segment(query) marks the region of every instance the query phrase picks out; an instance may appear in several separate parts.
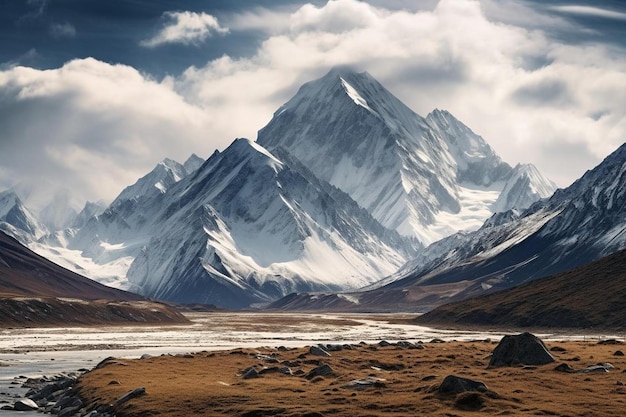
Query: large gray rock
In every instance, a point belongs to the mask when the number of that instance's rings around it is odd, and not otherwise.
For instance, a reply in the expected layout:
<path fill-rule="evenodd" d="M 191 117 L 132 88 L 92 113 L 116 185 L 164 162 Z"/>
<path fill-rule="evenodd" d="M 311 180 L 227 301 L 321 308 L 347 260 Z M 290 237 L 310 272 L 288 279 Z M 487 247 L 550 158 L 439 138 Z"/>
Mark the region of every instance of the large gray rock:
<path fill-rule="evenodd" d="M 508 335 L 503 338 L 493 352 L 489 365 L 489 367 L 494 367 L 524 365 L 542 365 L 556 361 L 542 341 L 531 333 L 526 332 L 518 335 Z"/>

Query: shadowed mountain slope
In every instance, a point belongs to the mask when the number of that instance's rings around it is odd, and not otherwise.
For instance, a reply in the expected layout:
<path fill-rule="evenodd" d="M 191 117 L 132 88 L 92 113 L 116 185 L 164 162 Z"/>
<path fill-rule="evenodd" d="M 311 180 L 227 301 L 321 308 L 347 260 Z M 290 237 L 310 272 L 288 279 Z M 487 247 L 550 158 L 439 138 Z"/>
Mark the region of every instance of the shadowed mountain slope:
<path fill-rule="evenodd" d="M 626 328 L 626 249 L 614 254 L 578 268 L 543 279 L 535 281 L 510 289 L 475 298 L 443 305 L 417 318 L 416 323 L 442 325 L 453 324 L 476 325 L 491 325 L 576 328 L 609 328 L 615 331 Z"/>

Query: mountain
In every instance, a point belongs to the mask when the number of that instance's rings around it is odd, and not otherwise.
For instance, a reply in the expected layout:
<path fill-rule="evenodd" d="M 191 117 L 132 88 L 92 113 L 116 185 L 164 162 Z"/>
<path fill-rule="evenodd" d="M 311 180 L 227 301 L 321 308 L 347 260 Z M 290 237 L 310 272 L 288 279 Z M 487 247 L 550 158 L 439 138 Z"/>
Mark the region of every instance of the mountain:
<path fill-rule="evenodd" d="M 64 187 L 56 186 L 44 179 L 37 182 L 33 181 L 21 182 L 15 185 L 12 189 L 24 204 L 39 220 L 48 230 L 53 231 L 61 230 L 71 226 L 81 208 L 81 205 L 78 199 L 74 197 L 71 191 Z"/>
<path fill-rule="evenodd" d="M 415 113 L 394 96 L 367 73 L 357 73 L 345 68 L 335 68 L 322 78 L 303 85 L 294 97 L 276 111 L 271 121 L 259 131 L 257 142 L 271 151 L 282 149 L 297 158 L 319 178 L 330 183 L 348 194 L 384 226 L 407 236 L 417 237 L 425 245 L 461 230 L 476 229 L 493 213 L 493 207 L 508 179 L 520 174 L 500 159 L 486 142 L 446 111 L 436 110 L 424 118 Z M 535 171 L 536 175 L 527 175 L 528 182 L 517 181 L 509 186 L 519 196 L 548 197 L 556 188 Z M 497 206 L 507 210 L 518 200 L 508 197 Z M 525 205 L 529 202 L 519 197 Z"/>
<path fill-rule="evenodd" d="M 512 287 L 583 265 L 626 248 L 626 143 L 595 168 L 589 171 L 568 188 L 557 191 L 550 199 L 538 201 L 522 213 L 516 210 L 495 214 L 477 231 L 452 235 L 432 244 L 393 274 L 362 290 L 338 295 L 328 294 L 296 294 L 272 304 L 270 308 L 310 310 L 333 308 L 344 311 L 427 311 L 445 303 L 461 300 Z"/>
<path fill-rule="evenodd" d="M 397 233 L 386 230 L 345 194 L 318 180 L 295 161 L 279 159 L 257 144 L 245 139 L 237 139 L 224 152 L 214 154 L 194 176 L 187 178 L 165 195 L 167 201 L 156 218 L 160 227 L 133 262 L 128 272 L 128 279 L 142 294 L 187 303 L 192 302 L 239 308 L 255 303 L 270 301 L 294 291 L 341 290 L 363 286 L 397 269 L 405 260 L 412 248 L 409 240 L 401 238 Z"/>
<path fill-rule="evenodd" d="M 541 175 L 535 166 L 531 164 L 517 164 L 509 174 L 503 189 L 498 198 L 492 207 L 493 212 L 505 212 L 512 209 L 522 210 L 527 208 L 540 199 L 551 196 L 557 188 L 555 184 Z"/>
<path fill-rule="evenodd" d="M 107 299 L 123 301 L 142 300 L 141 296 L 108 287 L 63 268 L 36 254 L 5 233 L 0 232 L 0 294 L 15 296 L 43 296 L 77 298 L 86 300 Z"/>
<path fill-rule="evenodd" d="M 215 152 L 206 162 L 193 154 L 183 165 L 167 158 L 134 184 L 126 187 L 104 211 L 79 214 L 73 227 L 53 233 L 31 243 L 31 248 L 63 265 L 114 287 L 136 291 L 147 296 L 188 303 L 208 303 L 224 307 L 237 308 L 273 301 L 294 291 L 351 291 L 364 286 L 375 286 L 381 278 L 395 274 L 406 261 L 420 255 L 425 244 L 461 230 L 477 230 L 490 215 L 499 198 L 502 210 L 512 205 L 525 205 L 549 192 L 551 184 L 529 166 L 512 168 L 498 157 L 488 144 L 445 110 L 436 110 L 424 118 L 413 112 L 367 73 L 359 74 L 344 68 L 336 68 L 320 79 L 305 84 L 291 100 L 279 109 L 267 126 L 260 130 L 257 142 L 237 138 L 224 152 Z"/>
<path fill-rule="evenodd" d="M 134 198 L 144 198 L 157 193 L 165 193 L 167 189 L 200 167 L 204 161 L 193 153 L 183 165 L 171 159 L 167 158 L 161 162 L 149 173 L 140 179 L 134 184 L 125 188 L 115 200 L 112 205 Z"/>
<path fill-rule="evenodd" d="M 624 330 L 626 311 L 626 249 L 575 269 L 509 289 L 483 296 L 443 305 L 417 318 L 416 323 L 423 325 L 491 325 L 525 327 L 578 328 L 604 328 L 616 331 Z"/>
<path fill-rule="evenodd" d="M 19 237 L 23 241 L 31 241 L 42 236 L 47 232 L 46 228 L 28 208 L 23 204 L 21 200 L 14 191 L 8 190 L 0 193 L 0 229 L 8 233 L 13 236 Z"/>

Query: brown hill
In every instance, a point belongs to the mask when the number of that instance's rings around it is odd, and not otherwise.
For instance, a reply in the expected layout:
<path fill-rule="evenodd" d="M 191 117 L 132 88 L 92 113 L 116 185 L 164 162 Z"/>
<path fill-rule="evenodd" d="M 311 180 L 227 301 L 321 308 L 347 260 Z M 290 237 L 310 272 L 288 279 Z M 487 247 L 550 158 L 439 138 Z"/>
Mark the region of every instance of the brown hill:
<path fill-rule="evenodd" d="M 430 312 L 418 317 L 415 321 L 421 324 L 454 325 L 500 325 L 522 327 L 587 328 L 601 328 L 615 330 L 623 330 L 626 326 L 626 249 L 594 262 L 572 270 L 506 290 L 475 298 L 443 305 Z"/>
<path fill-rule="evenodd" d="M 134 322 L 145 323 L 177 323 L 188 322 L 184 316 L 169 306 L 147 300 L 139 295 L 105 286 L 61 267 L 36 254 L 5 233 L 0 232 L 0 327 L 15 326 L 114 324 Z"/>
<path fill-rule="evenodd" d="M 22 245 L 18 241 L 0 231 L 0 296 L 4 297 L 11 296 L 25 296 L 29 297 L 36 296 L 77 298 L 87 300 L 105 299 L 118 300 L 143 300 L 144 298 L 138 295 L 105 286 L 94 281 L 65 269 L 38 255 Z"/>

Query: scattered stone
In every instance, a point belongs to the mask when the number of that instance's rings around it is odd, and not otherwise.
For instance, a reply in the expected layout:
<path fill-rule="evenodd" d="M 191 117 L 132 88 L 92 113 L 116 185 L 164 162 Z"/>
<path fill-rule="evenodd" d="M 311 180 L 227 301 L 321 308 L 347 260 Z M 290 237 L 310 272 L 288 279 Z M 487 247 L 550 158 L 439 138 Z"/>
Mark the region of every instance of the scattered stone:
<path fill-rule="evenodd" d="M 423 381 L 430 381 L 435 379 L 438 377 L 435 375 L 428 375 L 424 377 L 420 380 Z"/>
<path fill-rule="evenodd" d="M 259 377 L 259 373 L 254 367 L 250 367 L 242 372 L 242 375 L 243 379 L 248 379 L 257 378 Z"/>
<path fill-rule="evenodd" d="M 110 385 L 120 385 L 122 384 L 118 381 L 116 380 L 112 380 L 107 384 Z"/>
<path fill-rule="evenodd" d="M 344 348 L 344 346 L 339 344 L 334 344 L 320 345 L 322 344 L 318 345 L 318 346 L 328 352 L 335 352 L 342 351 Z"/>
<path fill-rule="evenodd" d="M 373 377 L 368 377 L 366 378 L 353 380 L 342 386 L 347 389 L 362 390 L 372 387 L 381 388 L 385 388 L 385 379 Z"/>
<path fill-rule="evenodd" d="M 580 372 L 589 373 L 604 373 L 608 372 L 612 369 L 614 369 L 613 365 L 609 363 L 599 363 L 595 365 L 589 366 Z"/>
<path fill-rule="evenodd" d="M 440 385 L 437 390 L 439 393 L 448 394 L 457 394 L 470 391 L 483 392 L 487 392 L 487 387 L 484 383 L 466 378 L 456 376 L 452 375 L 447 375 L 444 379 Z"/>
<path fill-rule="evenodd" d="M 292 370 L 288 367 L 270 367 L 268 368 L 263 368 L 262 370 L 258 371 L 258 375 L 262 375 L 272 373 L 278 373 L 280 374 L 292 376 L 293 374 Z"/>
<path fill-rule="evenodd" d="M 618 350 L 614 352 L 613 355 L 614 356 L 624 356 L 624 352 L 620 350 Z"/>
<path fill-rule="evenodd" d="M 256 353 L 255 358 L 263 361 L 267 363 L 279 363 L 279 360 L 274 357 L 267 355 L 261 354 L 257 354 Z"/>
<path fill-rule="evenodd" d="M 28 398 L 24 398 L 19 400 L 15 402 L 13 406 L 13 410 L 18 411 L 34 411 L 39 409 L 39 406 L 32 400 Z"/>
<path fill-rule="evenodd" d="M 557 366 L 554 370 L 558 372 L 563 372 L 570 373 L 574 372 L 574 370 L 570 365 L 565 363 L 562 363 Z"/>
<path fill-rule="evenodd" d="M 148 353 L 144 354 L 139 358 L 143 360 L 145 359 L 148 359 L 153 357 L 153 355 L 147 354 Z"/>
<path fill-rule="evenodd" d="M 438 344 L 445 343 L 445 341 L 439 338 L 435 338 L 431 340 L 430 343 Z"/>
<path fill-rule="evenodd" d="M 115 402 L 116 406 L 124 403 L 132 399 L 143 395 L 146 393 L 146 389 L 143 387 L 139 387 L 129 392 L 118 398 Z"/>
<path fill-rule="evenodd" d="M 309 353 L 316 356 L 323 356 L 328 357 L 332 355 L 324 349 L 318 346 L 311 346 L 309 350 Z"/>
<path fill-rule="evenodd" d="M 306 379 L 311 380 L 314 378 L 319 376 L 324 377 L 330 376 L 334 374 L 334 370 L 327 364 L 323 364 L 313 369 L 307 374 Z"/>
<path fill-rule="evenodd" d="M 391 343 L 385 340 L 381 340 L 378 344 L 380 347 L 384 347 L 391 346 Z"/>
<path fill-rule="evenodd" d="M 504 336 L 493 352 L 490 360 L 489 367 L 513 366 L 518 365 L 541 365 L 553 362 L 555 361 L 554 357 L 550 354 L 545 345 L 539 338 L 527 332 L 517 335 L 510 335 Z"/>
<path fill-rule="evenodd" d="M 624 383 L 623 382 L 618 380 L 616 383 L 616 385 L 620 386 L 624 386 Z"/>

